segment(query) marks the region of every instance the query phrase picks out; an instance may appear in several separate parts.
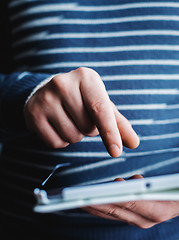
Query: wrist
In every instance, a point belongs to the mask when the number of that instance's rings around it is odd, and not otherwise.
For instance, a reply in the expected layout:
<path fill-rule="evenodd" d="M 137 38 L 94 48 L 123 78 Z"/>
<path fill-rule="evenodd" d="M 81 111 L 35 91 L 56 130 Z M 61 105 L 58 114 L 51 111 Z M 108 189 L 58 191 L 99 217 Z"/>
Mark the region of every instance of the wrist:
<path fill-rule="evenodd" d="M 45 85 L 49 82 L 51 81 L 51 79 L 56 75 L 53 75 L 49 77 L 39 83 L 32 91 L 27 98 L 24 105 L 26 105 L 34 94 L 39 90 L 37 89 L 39 89 Z"/>

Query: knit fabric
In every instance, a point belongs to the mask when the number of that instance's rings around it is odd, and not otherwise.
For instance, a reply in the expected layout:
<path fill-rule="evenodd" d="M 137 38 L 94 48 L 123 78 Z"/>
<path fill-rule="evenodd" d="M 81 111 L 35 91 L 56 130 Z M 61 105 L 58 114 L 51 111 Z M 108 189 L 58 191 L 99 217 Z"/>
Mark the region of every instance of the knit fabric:
<path fill-rule="evenodd" d="M 2 229 L 7 229 L 9 235 L 17 236 L 23 239 L 35 239 L 43 236 L 51 239 L 120 240 L 161 240 L 179 240 L 179 219 L 176 218 L 147 230 L 143 230 L 118 221 L 111 221 L 98 218 L 88 214 L 80 209 L 58 212 L 51 214 L 37 214 L 32 211 L 35 201 L 33 195 L 33 189 L 41 184 L 59 163 L 69 162 L 70 166 L 58 171 L 54 177 L 53 187 L 66 186 L 77 184 L 87 184 L 111 181 L 118 177 L 127 178 L 136 173 L 144 176 L 153 176 L 179 172 L 179 44 L 179 1 L 157 1 L 137 0 L 133 1 L 115 0 L 78 0 L 74 1 L 56 0 L 44 1 L 36 0 L 4 1 L 5 16 L 8 28 L 8 33 L 11 37 L 11 60 L 13 68 L 9 73 L 4 73 L 1 66 L 0 83 L 0 123 L 2 129 L 11 130 L 16 130 L 15 137 L 8 137 L 12 140 L 2 146 L 0 175 L 1 188 L 4 194 L 1 199 L 0 212 Z M 139 148 L 132 150 L 125 148 L 121 157 L 113 159 L 108 155 L 99 135 L 95 137 L 85 137 L 81 142 L 69 145 L 66 149 L 48 150 L 39 139 L 25 132 L 23 109 L 24 104 L 30 94 L 37 85 L 54 74 L 67 72 L 82 66 L 92 68 L 99 73 L 104 83 L 110 98 L 114 102 L 118 109 L 131 123 L 138 134 L 141 142 Z M 17 131 L 23 131 L 24 135 L 17 138 Z M 3 130 L 1 140 L 5 139 Z"/>

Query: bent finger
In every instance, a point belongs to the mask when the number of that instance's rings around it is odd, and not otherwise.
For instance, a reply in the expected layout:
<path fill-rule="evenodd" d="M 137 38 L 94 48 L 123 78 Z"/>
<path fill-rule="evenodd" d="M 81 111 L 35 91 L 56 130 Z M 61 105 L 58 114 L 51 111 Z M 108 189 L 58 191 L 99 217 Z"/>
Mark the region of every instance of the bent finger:
<path fill-rule="evenodd" d="M 99 217 L 110 220 L 118 220 L 118 219 L 111 216 L 109 216 L 97 210 L 90 206 L 88 207 L 83 207 L 82 209 L 90 214 L 95 215 L 93 216 Z"/>
<path fill-rule="evenodd" d="M 76 126 L 75 124 L 64 108 L 63 108 L 61 104 L 57 104 L 56 106 L 55 103 L 51 112 L 48 112 L 48 120 L 51 122 L 58 134 L 65 142 L 74 143 L 81 141 L 84 136 Z"/>
<path fill-rule="evenodd" d="M 116 204 L 121 208 L 129 210 L 155 223 L 155 224 L 163 222 L 174 217 L 176 217 L 176 208 L 172 206 L 172 201 L 157 201 L 147 200 L 143 201 L 142 200 L 138 201 L 134 201 L 123 203 Z"/>
<path fill-rule="evenodd" d="M 128 178 L 129 180 L 132 179 L 143 179 L 144 177 L 143 176 L 139 174 L 136 174 Z"/>
<path fill-rule="evenodd" d="M 44 118 L 43 120 L 39 120 L 38 124 L 34 125 L 34 129 L 37 134 L 49 147 L 56 148 L 63 148 L 69 145 L 69 143 L 65 141 L 59 136 L 55 130 L 48 121 L 48 120 Z"/>
<path fill-rule="evenodd" d="M 113 107 L 114 113 L 116 118 L 117 124 L 122 140 L 123 144 L 127 147 L 132 149 L 138 147 L 138 146 L 140 142 L 139 138 L 136 133 L 132 127 L 130 123 L 117 109 L 115 105 L 111 102 Z"/>
<path fill-rule="evenodd" d="M 61 99 L 62 104 L 66 111 L 73 121 L 80 131 L 81 132 L 85 135 L 92 134 L 94 135 L 95 126 L 85 106 L 79 87 L 79 83 L 76 79 L 80 78 L 79 77 L 76 72 L 77 71 L 72 71 L 65 75 L 66 81 L 63 81 L 63 91 L 60 91 L 61 95 L 60 97 Z M 71 86 L 73 86 L 73 90 L 71 92 Z"/>
<path fill-rule="evenodd" d="M 103 204 L 99 205 L 94 205 L 90 207 L 93 208 L 94 213 L 97 214 L 98 214 L 98 216 L 102 216 L 106 215 L 106 217 L 111 217 L 117 219 L 118 221 L 122 221 L 127 223 L 130 224 L 138 226 L 139 228 L 143 228 L 144 229 L 149 228 L 155 225 L 157 223 L 155 222 L 154 222 L 149 219 L 147 219 L 142 216 L 131 211 L 127 209 L 120 208 L 118 205 L 112 204 Z M 100 213 L 97 213 L 98 212 Z M 101 212 L 101 215 L 100 214 Z"/>

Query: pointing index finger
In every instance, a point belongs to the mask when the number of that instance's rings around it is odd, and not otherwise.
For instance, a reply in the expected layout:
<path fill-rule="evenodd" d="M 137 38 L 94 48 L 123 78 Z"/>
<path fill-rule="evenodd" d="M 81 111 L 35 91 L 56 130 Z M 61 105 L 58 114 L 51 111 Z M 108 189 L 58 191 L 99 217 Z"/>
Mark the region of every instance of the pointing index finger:
<path fill-rule="evenodd" d="M 101 77 L 94 76 L 93 74 L 85 80 L 84 79 L 81 81 L 81 85 L 80 88 L 83 99 L 86 106 L 90 115 L 98 129 L 104 144 L 109 153 L 112 157 L 117 157 L 121 154 L 122 150 L 122 142 L 120 134 L 118 129 L 116 120 L 112 105 L 111 104 L 109 97 L 107 93 L 104 85 L 101 79 L 98 79 Z"/>

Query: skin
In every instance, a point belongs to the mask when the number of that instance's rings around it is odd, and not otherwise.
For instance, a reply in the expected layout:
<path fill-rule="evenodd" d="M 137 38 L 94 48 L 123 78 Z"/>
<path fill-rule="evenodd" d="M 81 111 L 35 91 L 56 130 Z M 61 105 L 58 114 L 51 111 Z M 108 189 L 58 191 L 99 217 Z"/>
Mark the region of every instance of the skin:
<path fill-rule="evenodd" d="M 150 228 L 157 224 L 161 223 L 175 217 L 179 216 L 179 201 L 151 201 L 144 200 L 146 201 L 131 201 L 122 203 L 108 204 L 97 205 L 89 206 L 82 209 L 93 215 L 103 218 L 111 220 L 116 220 L 128 223 L 128 224 L 137 226 L 138 227 L 144 229 Z M 144 178 L 140 175 L 135 175 L 130 178 L 131 179 Z M 124 179 L 120 178 L 118 178 L 114 180 L 117 181 L 124 181 Z"/>
<path fill-rule="evenodd" d="M 37 134 L 49 147 L 56 148 L 64 148 L 70 144 L 78 142 L 82 140 L 84 136 L 93 136 L 100 135 L 107 150 L 112 157 L 118 157 L 122 152 L 123 145 L 131 149 L 136 148 L 139 144 L 139 139 L 128 120 L 121 114 L 110 100 L 104 85 L 98 73 L 89 68 L 82 67 L 75 70 L 62 74 L 58 74 L 36 92 L 25 105 L 24 112 L 27 128 Z M 167 202 L 155 201 L 138 201 L 116 204 L 112 204 L 93 206 L 83 208 L 88 212 L 99 217 L 116 220 L 124 221 L 142 228 L 149 228 L 160 222 L 164 221 L 179 215 L 179 203 L 174 201 Z M 116 179 L 116 181 L 123 181 L 123 179 Z"/>
<path fill-rule="evenodd" d="M 118 157 L 121 153 L 123 144 L 130 148 L 136 148 L 139 144 L 139 139 L 128 120 L 118 112 L 115 106 L 110 100 L 103 83 L 98 73 L 91 69 L 82 67 L 67 73 L 57 75 L 48 83 L 37 91 L 31 98 L 25 106 L 24 111 L 27 128 L 37 133 L 50 147 L 57 148 L 63 148 L 72 143 L 80 142 L 84 136 L 95 136 L 100 134 L 106 148 L 109 153 L 112 157 Z"/>

